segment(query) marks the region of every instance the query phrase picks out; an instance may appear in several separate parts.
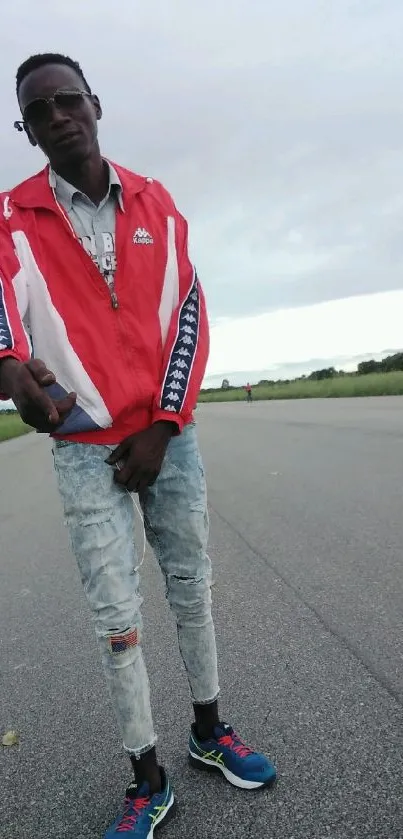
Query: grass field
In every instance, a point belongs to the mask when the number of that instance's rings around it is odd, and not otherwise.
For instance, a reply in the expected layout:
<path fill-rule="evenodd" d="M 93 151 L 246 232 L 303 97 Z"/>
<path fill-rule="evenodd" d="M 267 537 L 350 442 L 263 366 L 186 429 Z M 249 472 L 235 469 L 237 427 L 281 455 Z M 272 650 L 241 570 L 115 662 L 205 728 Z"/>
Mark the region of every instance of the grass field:
<path fill-rule="evenodd" d="M 32 428 L 23 423 L 23 422 L 17 414 L 8 414 L 0 412 L 0 443 L 11 438 L 17 437 L 32 431 Z"/>
<path fill-rule="evenodd" d="M 253 400 L 297 399 L 310 398 L 329 398 L 403 395 L 403 370 L 389 373 L 377 373 L 366 375 L 347 375 L 319 381 L 303 380 L 298 380 L 288 383 L 278 383 L 271 385 L 264 385 L 253 387 Z M 243 388 L 226 391 L 221 389 L 210 392 L 200 393 L 199 402 L 224 402 L 245 400 L 246 396 Z"/>
<path fill-rule="evenodd" d="M 320 398 L 363 397 L 376 396 L 403 395 L 403 370 L 387 373 L 377 373 L 366 375 L 347 375 L 319 381 L 301 380 L 253 387 L 253 400 L 268 400 Z M 17 414 L 7 414 L 0 412 L 0 442 L 28 433 L 32 430 L 30 426 L 25 425 Z M 209 392 L 200 392 L 199 402 L 219 402 L 244 401 L 246 397 L 244 389 L 240 388 L 227 391 L 219 389 Z"/>

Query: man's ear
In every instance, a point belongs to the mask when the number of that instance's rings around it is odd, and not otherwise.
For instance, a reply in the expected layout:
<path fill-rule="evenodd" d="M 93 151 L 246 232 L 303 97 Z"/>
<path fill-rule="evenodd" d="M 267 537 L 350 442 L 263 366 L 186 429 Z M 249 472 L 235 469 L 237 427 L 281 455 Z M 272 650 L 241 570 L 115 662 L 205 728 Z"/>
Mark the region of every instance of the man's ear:
<path fill-rule="evenodd" d="M 33 147 L 37 147 L 37 142 L 32 134 L 28 125 L 24 124 L 24 130 L 27 136 L 30 143 Z"/>
<path fill-rule="evenodd" d="M 92 99 L 94 106 L 95 111 L 97 120 L 100 120 L 102 117 L 102 108 L 99 99 L 97 95 L 92 95 Z"/>

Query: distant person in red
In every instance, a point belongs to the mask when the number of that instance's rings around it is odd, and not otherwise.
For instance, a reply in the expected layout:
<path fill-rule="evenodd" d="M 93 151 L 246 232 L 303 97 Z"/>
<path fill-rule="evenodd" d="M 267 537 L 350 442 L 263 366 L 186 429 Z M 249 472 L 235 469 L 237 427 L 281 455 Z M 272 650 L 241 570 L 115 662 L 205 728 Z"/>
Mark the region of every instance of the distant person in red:
<path fill-rule="evenodd" d="M 245 388 L 246 392 L 246 396 L 247 402 L 251 402 L 253 401 L 252 390 L 250 383 L 247 383 L 247 384 Z"/>

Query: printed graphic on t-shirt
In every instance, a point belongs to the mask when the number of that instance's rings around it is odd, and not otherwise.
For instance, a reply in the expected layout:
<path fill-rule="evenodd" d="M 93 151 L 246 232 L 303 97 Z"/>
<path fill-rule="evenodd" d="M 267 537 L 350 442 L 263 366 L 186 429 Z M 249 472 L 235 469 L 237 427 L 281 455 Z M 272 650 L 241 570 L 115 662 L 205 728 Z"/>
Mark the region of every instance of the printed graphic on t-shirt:
<path fill-rule="evenodd" d="M 108 285 L 112 285 L 117 265 L 114 236 L 109 232 L 104 232 L 99 234 L 82 237 L 80 241 L 83 247 L 103 276 Z"/>

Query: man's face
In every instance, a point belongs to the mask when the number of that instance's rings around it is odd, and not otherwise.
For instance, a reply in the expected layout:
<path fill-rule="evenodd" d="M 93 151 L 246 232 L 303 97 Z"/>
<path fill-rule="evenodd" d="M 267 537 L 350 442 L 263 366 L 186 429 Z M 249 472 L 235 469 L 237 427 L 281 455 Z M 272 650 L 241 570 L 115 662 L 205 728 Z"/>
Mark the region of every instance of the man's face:
<path fill-rule="evenodd" d="M 31 143 L 40 147 L 54 168 L 65 165 L 78 165 L 89 157 L 97 141 L 97 122 L 102 116 L 101 108 L 97 97 L 88 95 L 82 80 L 73 68 L 56 64 L 49 64 L 32 71 L 22 82 L 19 91 L 19 103 L 26 126 L 26 130 Z M 56 101 L 45 102 L 55 96 Z M 87 95 L 80 96 L 80 92 Z"/>

